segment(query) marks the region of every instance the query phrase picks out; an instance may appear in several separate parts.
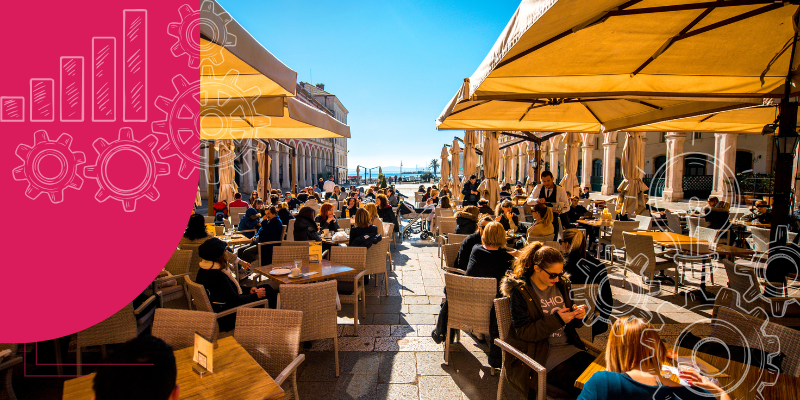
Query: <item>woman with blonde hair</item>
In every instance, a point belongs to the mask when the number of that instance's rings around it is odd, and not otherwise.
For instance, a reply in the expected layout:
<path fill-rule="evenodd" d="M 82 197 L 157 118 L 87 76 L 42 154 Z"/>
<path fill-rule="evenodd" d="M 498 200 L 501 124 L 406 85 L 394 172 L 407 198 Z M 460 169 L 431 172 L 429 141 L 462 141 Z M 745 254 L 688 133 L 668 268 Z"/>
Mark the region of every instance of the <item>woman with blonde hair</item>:
<path fill-rule="evenodd" d="M 552 209 L 541 203 L 537 203 L 532 208 L 532 215 L 534 219 L 534 223 L 528 231 L 528 241 L 535 237 L 550 236 L 554 235 L 553 220 L 553 216 Z"/>
<path fill-rule="evenodd" d="M 596 358 L 588 353 L 584 344 L 575 330 L 582 325 L 586 312 L 585 307 L 575 306 L 570 296 L 571 285 L 564 273 L 564 258 L 559 250 L 544 245 L 540 242 L 534 242 L 527 245 L 514 263 L 514 270 L 503 279 L 501 287 L 503 295 L 510 297 L 512 325 L 507 342 L 547 369 L 548 397 L 576 397 L 581 391 L 574 386 L 575 381 Z M 510 382 L 531 397 L 538 388 L 537 373 L 514 357 L 507 357 L 505 361 L 506 375 Z"/>
<path fill-rule="evenodd" d="M 368 214 L 370 224 L 376 226 L 378 232 L 382 237 L 384 234 L 383 223 L 381 219 L 379 218 L 378 213 L 377 205 L 374 203 L 367 203 L 364 207 Z"/>
<path fill-rule="evenodd" d="M 638 317 L 627 316 L 619 319 L 615 322 L 609 335 L 605 353 L 607 371 L 598 371 L 586 382 L 578 400 L 593 400 L 625 398 L 636 399 L 651 398 L 697 400 L 715 397 L 721 400 L 730 400 L 730 396 L 722 389 L 707 378 L 692 370 L 680 371 L 679 377 L 688 382 L 689 386 L 684 386 L 663 376 L 661 366 L 669 355 L 655 328 Z"/>
<path fill-rule="evenodd" d="M 352 247 L 369 247 L 373 244 L 379 242 L 382 238 L 378 231 L 379 228 L 373 223 L 366 208 L 360 209 L 356 212 L 354 219 L 355 221 L 355 226 L 351 227 L 350 234 L 349 243 L 348 245 Z"/>

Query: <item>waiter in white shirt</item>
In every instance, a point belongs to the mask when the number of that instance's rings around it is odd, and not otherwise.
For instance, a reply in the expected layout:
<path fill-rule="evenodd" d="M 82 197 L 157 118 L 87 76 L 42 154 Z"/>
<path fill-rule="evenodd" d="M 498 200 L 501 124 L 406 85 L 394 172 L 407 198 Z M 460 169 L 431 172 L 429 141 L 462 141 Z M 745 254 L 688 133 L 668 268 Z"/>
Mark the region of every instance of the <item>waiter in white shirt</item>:
<path fill-rule="evenodd" d="M 325 193 L 325 197 L 326 199 L 330 198 L 333 193 L 334 189 L 336 185 L 331 174 L 328 179 L 323 185 L 324 186 L 319 189 L 322 189 Z"/>
<path fill-rule="evenodd" d="M 553 174 L 549 170 L 545 170 L 541 174 L 542 183 L 536 186 L 531 193 L 526 202 L 526 204 L 531 205 L 538 203 L 542 203 L 552 208 L 556 203 L 569 204 L 569 199 L 564 188 L 555 184 Z M 553 211 L 553 225 L 556 238 L 558 234 L 558 218 L 560 218 L 560 214 Z"/>

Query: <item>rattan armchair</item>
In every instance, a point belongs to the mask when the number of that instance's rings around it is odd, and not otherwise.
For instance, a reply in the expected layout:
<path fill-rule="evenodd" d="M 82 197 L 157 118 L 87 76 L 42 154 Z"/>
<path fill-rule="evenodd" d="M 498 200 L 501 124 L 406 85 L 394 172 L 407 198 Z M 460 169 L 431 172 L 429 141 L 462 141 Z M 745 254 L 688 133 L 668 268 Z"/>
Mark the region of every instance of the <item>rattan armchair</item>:
<path fill-rule="evenodd" d="M 242 309 L 260 306 L 268 307 L 268 299 L 260 300 L 238 306 L 218 313 L 214 312 L 206 291 L 203 285 L 196 283 L 187 277 L 186 282 L 188 290 L 191 297 L 192 303 L 197 311 L 212 313 L 216 321 L 221 318 L 235 313 Z M 218 323 L 215 324 L 214 333 L 212 339 L 214 342 L 217 338 L 219 329 Z"/>
<path fill-rule="evenodd" d="M 239 344 L 254 358 L 269 375 L 275 377 L 276 384 L 281 385 L 290 377 L 295 400 L 299 399 L 296 376 L 297 369 L 305 358 L 304 354 L 299 354 L 299 350 L 303 313 L 299 311 L 263 309 L 245 309 L 237 313 L 234 337 Z"/>
<path fill-rule="evenodd" d="M 288 263 L 292 262 L 296 259 L 299 259 L 307 261 L 309 256 L 309 247 L 300 245 L 281 245 L 273 248 L 272 264 Z M 306 243 L 304 242 L 294 242 L 297 243 Z"/>
<path fill-rule="evenodd" d="M 337 216 L 337 224 L 339 225 L 340 229 L 350 229 L 351 227 L 351 222 L 350 218 L 338 218 Z"/>
<path fill-rule="evenodd" d="M 447 244 L 459 244 L 469 236 L 468 234 L 458 234 L 454 233 L 452 234 L 448 234 L 447 237 Z"/>
<path fill-rule="evenodd" d="M 604 246 L 606 247 L 605 252 L 609 256 L 612 266 L 617 255 L 624 254 L 626 258 L 625 244 L 622 233 L 636 231 L 641 223 L 638 221 L 614 221 L 610 235 L 602 236 L 598 239 L 598 258 L 600 258 L 600 248 Z"/>
<path fill-rule="evenodd" d="M 200 269 L 199 265 L 202 260 L 199 255 L 199 251 L 198 251 L 200 244 L 183 244 L 179 246 L 179 250 L 188 250 L 192 251 L 192 255 L 188 271 L 190 279 L 195 280 L 197 273 Z"/>
<path fill-rule="evenodd" d="M 680 217 L 677 215 L 666 210 L 665 214 L 667 221 L 667 226 L 668 230 L 674 233 L 681 234 L 683 233 L 683 228 L 681 224 Z"/>
<path fill-rule="evenodd" d="M 240 214 L 245 214 L 247 209 L 247 207 L 230 207 L 229 209 L 229 213 L 231 220 L 232 225 L 237 226 L 239 226 L 238 225 L 240 221 Z"/>
<path fill-rule="evenodd" d="M 296 219 L 290 219 L 288 223 L 285 237 L 284 241 L 294 241 L 294 227 Z"/>
<path fill-rule="evenodd" d="M 601 324 L 605 321 L 595 321 L 596 305 L 597 297 L 599 294 L 599 284 L 571 284 L 571 288 L 570 295 L 575 305 L 586 305 L 587 307 L 585 316 L 583 320 L 583 326 L 575 330 L 589 349 L 599 354 L 602 350 L 593 343 L 592 331 L 591 327 L 595 323 Z"/>
<path fill-rule="evenodd" d="M 460 337 L 460 330 L 468 331 L 475 334 L 483 334 L 489 341 L 490 314 L 497 291 L 497 279 L 491 278 L 471 277 L 449 273 L 445 273 L 444 279 L 447 293 L 448 313 L 447 324 L 448 328 L 446 336 L 444 356 L 445 364 L 449 364 L 450 338 L 452 328 L 457 330 L 457 341 Z"/>
<path fill-rule="evenodd" d="M 192 308 L 184 281 L 184 276 L 189 275 L 189 268 L 193 253 L 191 250 L 175 250 L 164 268 L 173 276 L 153 279 L 152 288 L 153 293 L 161 291 L 160 305 L 163 309 L 165 303 L 178 299 L 182 297 L 186 299 L 188 308 Z"/>
<path fill-rule="evenodd" d="M 391 238 L 391 243 L 394 244 L 396 250 L 396 246 L 394 230 L 395 226 L 391 223 L 382 223 L 384 232 L 383 236 L 382 234 L 383 239 L 387 239 Z M 391 254 L 391 250 L 390 248 L 388 254 L 390 265 L 391 270 L 395 270 Z"/>
<path fill-rule="evenodd" d="M 644 284 L 649 284 L 656 269 L 662 270 L 671 269 L 675 269 L 675 293 L 678 293 L 678 286 L 683 274 L 679 277 L 678 266 L 673 260 L 657 257 L 655 253 L 653 237 L 625 232 L 623 234 L 624 244 L 627 252 L 623 277 L 623 287 L 627 278 L 628 269 L 629 270 L 640 275 Z M 655 291 L 649 294 L 656 295 Z"/>
<path fill-rule="evenodd" d="M 741 299 L 745 299 L 750 301 L 740 301 L 738 305 L 725 304 L 725 306 L 735 306 L 746 311 L 752 315 L 762 318 L 768 318 L 770 322 L 785 326 L 800 327 L 800 318 L 794 317 L 784 317 L 787 308 L 796 304 L 800 304 L 800 297 L 768 297 L 763 295 L 763 288 L 755 270 L 750 261 L 743 261 L 742 264 L 732 262 L 728 260 L 722 260 L 723 265 L 727 272 L 729 288 L 740 294 Z M 776 287 L 781 287 L 784 283 L 777 282 L 770 285 Z M 766 268 L 766 265 L 757 265 L 755 267 Z"/>
<path fill-rule="evenodd" d="M 16 400 L 17 398 L 13 390 L 12 383 L 12 377 L 13 367 L 23 362 L 23 357 L 17 355 L 18 344 L 14 343 L 2 344 L 0 342 L 0 373 L 5 372 L 5 379 L 3 380 L 5 387 L 6 397 L 10 400 Z"/>
<path fill-rule="evenodd" d="M 194 346 L 194 334 L 198 333 L 208 340 L 212 340 L 214 336 L 216 325 L 216 318 L 212 313 L 200 311 L 167 309 L 156 309 L 152 329 L 152 335 L 163 340 L 175 350 Z"/>
<path fill-rule="evenodd" d="M 390 254 L 389 252 L 390 242 L 389 240 L 384 239 L 373 245 L 367 250 L 366 263 L 366 269 L 370 275 L 375 275 L 374 285 L 377 286 L 377 275 L 384 274 L 384 281 L 386 293 L 385 295 L 388 296 L 389 286 L 388 282 L 389 272 L 386 264 Z"/>
<path fill-rule="evenodd" d="M 354 311 L 354 333 L 357 337 L 358 332 L 359 316 L 359 305 L 366 316 L 366 308 L 365 287 L 363 278 L 367 273 L 366 267 L 367 249 L 363 247 L 347 247 L 335 246 L 331 248 L 330 259 L 331 263 L 344 265 L 355 269 L 355 273 L 337 277 L 337 289 L 341 303 L 352 303 Z"/>
<path fill-rule="evenodd" d="M 449 218 L 436 216 L 437 224 L 436 228 L 438 232 L 437 235 L 437 249 L 439 257 L 441 257 L 441 246 L 447 243 L 447 236 L 451 234 L 455 234 L 455 232 L 457 225 L 455 217 Z"/>
<path fill-rule="evenodd" d="M 280 286 L 280 290 L 282 298 L 282 309 L 302 311 L 302 327 L 299 341 L 308 341 L 333 338 L 335 363 L 335 375 L 339 377 L 338 337 L 337 320 L 338 299 L 337 286 L 335 279 L 323 282 L 304 284 L 284 284 Z"/>
<path fill-rule="evenodd" d="M 445 244 L 442 250 L 444 262 L 442 269 L 447 272 L 463 275 L 467 272 L 455 267 L 455 260 L 462 244 Z"/>

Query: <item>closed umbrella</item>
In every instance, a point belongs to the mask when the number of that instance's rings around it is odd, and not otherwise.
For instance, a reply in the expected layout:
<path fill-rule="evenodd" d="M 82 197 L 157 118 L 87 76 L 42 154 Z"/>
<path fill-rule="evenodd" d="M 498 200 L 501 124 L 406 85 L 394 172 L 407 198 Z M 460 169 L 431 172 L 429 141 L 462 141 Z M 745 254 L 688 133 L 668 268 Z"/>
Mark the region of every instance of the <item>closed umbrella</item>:
<path fill-rule="evenodd" d="M 461 182 L 459 176 L 459 155 L 461 151 L 459 144 L 457 139 L 454 139 L 451 148 L 451 169 L 452 179 L 451 183 L 452 191 L 452 200 L 459 200 L 461 197 Z"/>
<path fill-rule="evenodd" d="M 579 158 L 579 151 L 580 137 L 578 133 L 566 133 L 565 143 L 566 147 L 565 154 L 565 175 L 559 184 L 572 194 L 580 193 L 580 189 L 577 177 L 577 166 Z"/>
<path fill-rule="evenodd" d="M 464 176 L 461 187 L 463 188 L 464 184 L 468 181 L 470 176 L 475 173 L 477 161 L 477 157 L 475 151 L 475 131 L 465 131 L 464 136 L 464 147 L 463 166 Z"/>
<path fill-rule="evenodd" d="M 488 200 L 491 207 L 494 207 L 499 198 L 500 187 L 498 181 L 498 172 L 500 160 L 500 155 L 497 130 L 484 132 L 483 157 L 484 169 L 485 177 L 479 187 L 479 192 Z"/>
<path fill-rule="evenodd" d="M 449 163 L 448 158 L 449 152 L 447 146 L 443 146 L 442 151 L 440 156 L 441 158 L 440 174 L 441 176 L 439 183 L 439 190 L 441 190 L 448 186 L 449 186 Z"/>
<path fill-rule="evenodd" d="M 535 172 L 534 161 L 538 164 L 538 160 L 536 159 L 537 153 L 536 148 L 536 144 L 532 142 L 528 142 L 527 146 L 528 164 L 527 169 L 526 192 L 531 194 L 533 190 L 537 183 Z"/>
<path fill-rule="evenodd" d="M 644 148 L 642 138 L 643 133 L 637 132 L 628 132 L 626 135 L 626 141 L 623 150 L 623 156 L 621 162 L 621 168 L 624 178 L 622 182 L 618 187 L 619 195 L 619 201 L 624 201 L 622 212 L 624 214 L 630 214 L 635 212 L 638 208 L 640 204 L 644 205 L 644 193 L 649 189 L 642 180 L 644 163 Z"/>
<path fill-rule="evenodd" d="M 259 189 L 264 187 L 264 180 L 267 179 L 267 190 L 271 190 L 270 183 L 268 177 L 267 169 L 262 167 L 266 165 L 270 165 L 269 157 L 265 154 L 266 148 L 266 144 L 259 140 L 257 147 L 258 150 L 257 155 L 257 160 L 261 173 L 260 171 L 258 186 Z M 263 193 L 262 196 L 266 196 Z"/>
<path fill-rule="evenodd" d="M 516 184 L 513 180 L 513 153 L 511 148 L 506 148 L 503 156 L 504 160 L 504 171 L 503 184 Z"/>
<path fill-rule="evenodd" d="M 235 181 L 234 162 L 234 145 L 232 140 L 222 140 L 215 142 L 219 144 L 219 198 L 220 201 L 225 200 L 229 203 L 233 201 L 235 193 L 238 191 L 238 187 Z"/>
<path fill-rule="evenodd" d="M 200 207 L 202 204 L 202 199 L 200 191 L 199 184 L 198 186 L 195 201 L 195 206 Z"/>

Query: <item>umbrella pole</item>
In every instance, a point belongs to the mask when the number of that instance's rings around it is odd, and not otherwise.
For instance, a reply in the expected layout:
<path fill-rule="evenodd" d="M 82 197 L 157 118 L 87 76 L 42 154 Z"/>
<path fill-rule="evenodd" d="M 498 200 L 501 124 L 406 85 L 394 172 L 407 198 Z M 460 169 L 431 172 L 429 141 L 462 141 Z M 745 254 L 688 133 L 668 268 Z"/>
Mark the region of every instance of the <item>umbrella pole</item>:
<path fill-rule="evenodd" d="M 292 193 L 297 194 L 297 184 L 296 186 L 297 178 L 297 154 L 296 149 L 292 148 L 291 150 L 292 160 L 292 172 L 291 170 L 292 178 Z"/>
<path fill-rule="evenodd" d="M 262 176 L 263 187 L 259 188 L 262 198 L 263 199 L 268 199 L 267 192 L 269 176 L 271 166 L 270 165 L 269 151 L 270 147 L 269 142 L 265 140 L 264 158 L 264 162 L 261 167 L 263 175 Z"/>
<path fill-rule="evenodd" d="M 214 204 L 214 183 L 215 179 L 214 162 L 215 156 L 214 141 L 208 141 L 207 156 L 208 171 L 207 175 L 208 179 L 207 181 L 208 189 L 208 216 L 214 216 L 214 213 L 212 205 Z"/>

